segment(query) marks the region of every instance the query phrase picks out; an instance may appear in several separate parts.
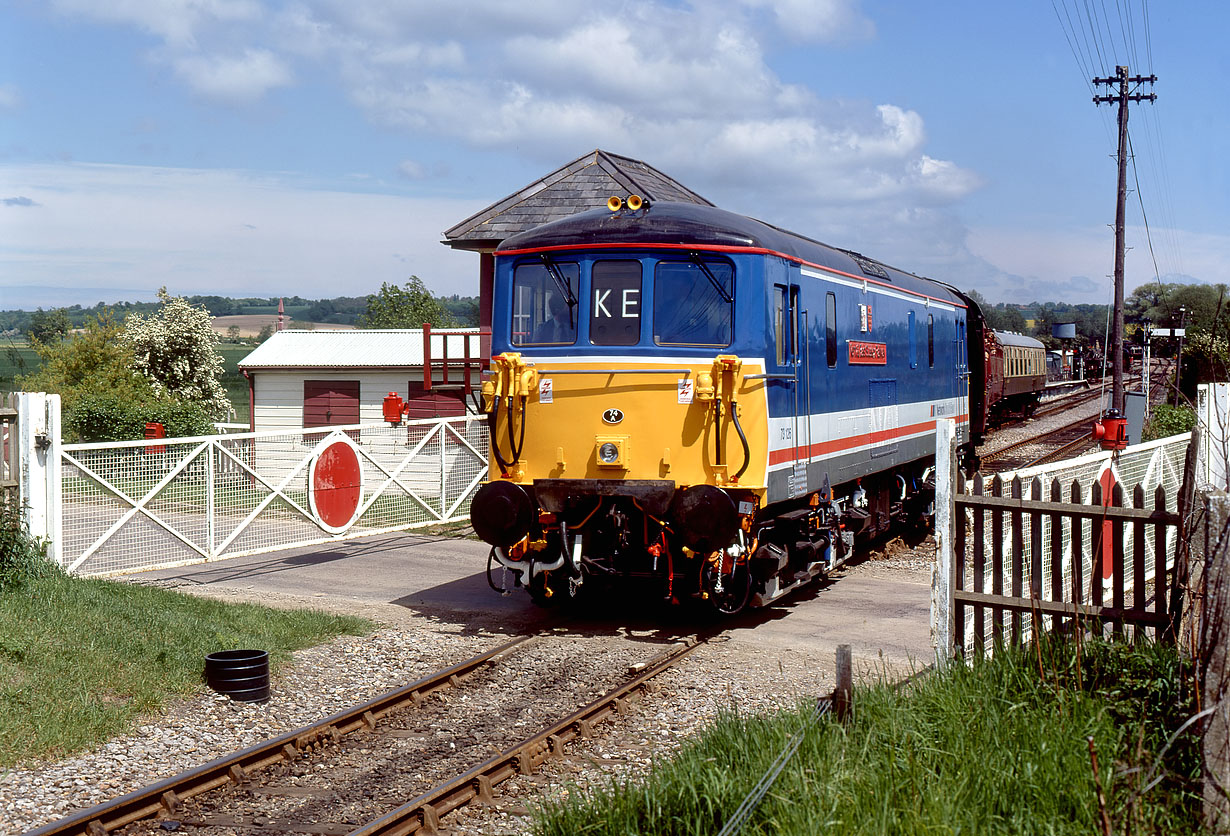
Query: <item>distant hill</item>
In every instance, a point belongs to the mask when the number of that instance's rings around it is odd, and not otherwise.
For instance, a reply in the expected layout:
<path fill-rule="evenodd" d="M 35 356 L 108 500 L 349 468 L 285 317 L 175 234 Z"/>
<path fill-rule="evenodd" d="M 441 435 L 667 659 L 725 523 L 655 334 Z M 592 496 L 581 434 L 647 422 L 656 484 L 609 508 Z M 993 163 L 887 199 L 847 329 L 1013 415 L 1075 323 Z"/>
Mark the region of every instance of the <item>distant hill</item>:
<path fill-rule="evenodd" d="M 223 334 L 233 324 L 241 328 L 241 337 L 254 338 L 266 324 L 276 327 L 279 298 L 235 298 L 215 296 L 187 296 L 189 304 L 204 306 L 215 319 L 215 328 Z M 314 300 L 291 296 L 282 298 L 286 327 L 312 327 L 322 329 L 341 329 L 353 327 L 359 316 L 367 310 L 367 296 Z M 76 305 L 64 307 L 72 328 L 81 329 L 87 320 L 102 315 L 109 315 L 121 323 L 131 313 L 150 314 L 159 308 L 158 302 L 119 302 L 114 304 L 101 303 L 89 308 Z M 455 319 L 458 326 L 478 325 L 478 298 L 452 295 L 436 297 Z M 0 334 L 16 335 L 28 332 L 32 312 L 21 310 L 0 310 Z"/>

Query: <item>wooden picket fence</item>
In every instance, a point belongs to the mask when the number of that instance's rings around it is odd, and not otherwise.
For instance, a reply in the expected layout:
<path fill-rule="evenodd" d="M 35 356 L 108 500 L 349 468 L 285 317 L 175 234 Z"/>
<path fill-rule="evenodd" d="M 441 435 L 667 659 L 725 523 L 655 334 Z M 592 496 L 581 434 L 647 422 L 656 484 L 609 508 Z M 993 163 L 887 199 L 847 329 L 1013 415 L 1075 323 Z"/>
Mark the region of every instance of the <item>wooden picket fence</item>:
<path fill-rule="evenodd" d="M 1133 490 L 1131 506 L 1125 504 L 1122 486 L 1116 484 L 1106 497 L 1102 483 L 1093 484 L 1088 502 L 1082 502 L 1082 486 L 1074 480 L 1066 492 L 1057 478 L 1049 484 L 1049 499 L 1027 498 L 1044 496 L 1042 479 L 1035 477 L 1027 488 L 1018 477 L 1006 484 L 998 475 L 988 482 L 979 474 L 967 494 L 965 480 L 958 477 L 954 497 L 952 609 L 954 650 L 959 656 L 986 649 L 988 637 L 1018 645 L 1044 620 L 1048 630 L 1070 630 L 1082 621 L 1085 629 L 1121 635 L 1151 630 L 1160 639 L 1170 634 L 1169 592 L 1173 585 L 1173 566 L 1168 567 L 1169 529 L 1179 529 L 1180 515 L 1168 510 L 1165 490 L 1159 486 L 1148 499 L 1139 485 Z"/>

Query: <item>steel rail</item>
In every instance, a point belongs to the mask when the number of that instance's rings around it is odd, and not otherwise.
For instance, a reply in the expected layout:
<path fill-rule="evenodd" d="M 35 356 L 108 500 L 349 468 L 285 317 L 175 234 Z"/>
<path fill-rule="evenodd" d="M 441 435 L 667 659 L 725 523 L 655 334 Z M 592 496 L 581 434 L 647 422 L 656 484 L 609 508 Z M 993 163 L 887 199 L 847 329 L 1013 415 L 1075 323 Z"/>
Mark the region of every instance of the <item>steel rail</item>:
<path fill-rule="evenodd" d="M 683 645 L 648 665 L 631 680 L 592 702 L 568 717 L 533 735 L 467 772 L 443 783 L 378 819 L 351 832 L 348 836 L 401 836 L 421 832 L 435 834 L 440 828 L 440 817 L 475 800 L 488 804 L 493 802 L 492 788 L 512 776 L 531 774 L 549 758 L 562 756 L 565 745 L 573 740 L 593 736 L 593 726 L 612 715 L 625 713 L 631 692 L 643 688 L 649 680 L 675 665 L 703 643 L 701 639 Z"/>
<path fill-rule="evenodd" d="M 1095 416 L 1085 416 L 1062 426 L 1035 436 L 1026 438 L 982 455 L 983 462 L 992 462 L 1005 458 L 1006 454 L 1027 446 L 1046 443 L 1046 440 L 1056 435 L 1071 431 L 1081 426 L 1086 425 L 1092 429 L 1092 424 L 1095 419 Z"/>
<path fill-rule="evenodd" d="M 161 814 L 174 814 L 185 800 L 229 784 L 241 784 L 251 773 L 280 762 L 294 760 L 305 753 L 360 729 L 372 730 L 383 717 L 407 705 L 419 706 L 430 693 L 457 685 L 464 678 L 517 647 L 538 637 L 531 635 L 515 639 L 409 684 L 385 693 L 361 705 L 338 712 L 317 722 L 232 754 L 216 759 L 196 768 L 27 832 L 26 836 L 101 836 L 139 820 Z"/>
<path fill-rule="evenodd" d="M 1095 442 L 1090 433 L 1086 433 L 1059 447 L 1043 454 L 1029 461 L 1019 469 L 1023 469 L 1059 460 L 1083 446 L 1087 447 L 1092 446 Z"/>

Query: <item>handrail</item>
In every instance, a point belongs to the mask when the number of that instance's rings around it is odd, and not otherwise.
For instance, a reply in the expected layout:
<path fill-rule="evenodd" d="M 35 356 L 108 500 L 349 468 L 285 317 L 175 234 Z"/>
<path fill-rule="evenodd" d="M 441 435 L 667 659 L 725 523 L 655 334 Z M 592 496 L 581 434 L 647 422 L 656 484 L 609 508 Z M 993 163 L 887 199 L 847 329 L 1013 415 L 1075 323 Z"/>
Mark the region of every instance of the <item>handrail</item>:
<path fill-rule="evenodd" d="M 691 374 L 693 369 L 647 369 L 622 368 L 618 369 L 536 369 L 539 375 L 552 374 L 686 374 Z"/>

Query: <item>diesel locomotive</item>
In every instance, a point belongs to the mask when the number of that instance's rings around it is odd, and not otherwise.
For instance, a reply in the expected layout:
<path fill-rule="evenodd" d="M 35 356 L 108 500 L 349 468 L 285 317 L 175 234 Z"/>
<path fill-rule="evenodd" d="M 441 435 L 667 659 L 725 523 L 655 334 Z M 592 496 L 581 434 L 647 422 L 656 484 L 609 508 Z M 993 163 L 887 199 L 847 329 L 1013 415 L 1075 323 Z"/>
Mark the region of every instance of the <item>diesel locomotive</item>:
<path fill-rule="evenodd" d="M 481 389 L 491 437 L 490 477 L 473 498 L 470 516 L 476 533 L 491 546 L 488 579 L 497 590 L 520 585 L 539 603 L 568 601 L 600 588 L 676 602 L 694 598 L 728 614 L 772 601 L 849 559 L 857 539 L 885 533 L 896 520 L 925 518 L 933 502 L 936 420 L 955 418 L 959 446 L 969 459 L 998 397 L 986 385 L 988 370 L 1017 371 L 990 350 L 996 340 L 975 303 L 953 287 L 740 215 L 707 206 L 629 198 L 512 236 L 496 251 L 490 370 Z"/>

